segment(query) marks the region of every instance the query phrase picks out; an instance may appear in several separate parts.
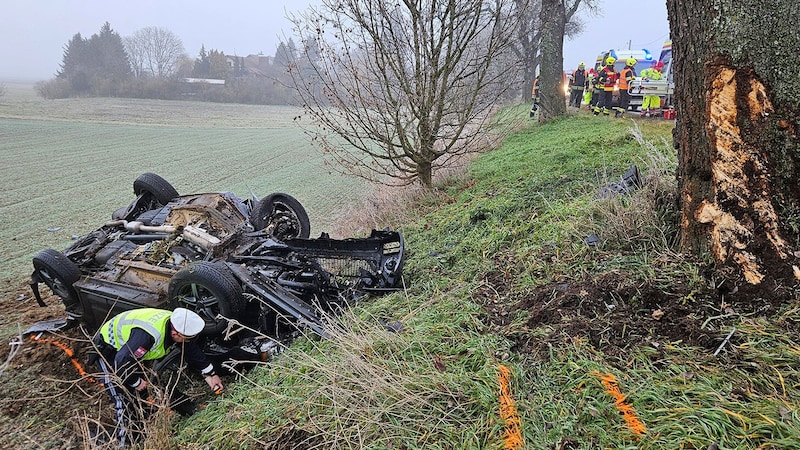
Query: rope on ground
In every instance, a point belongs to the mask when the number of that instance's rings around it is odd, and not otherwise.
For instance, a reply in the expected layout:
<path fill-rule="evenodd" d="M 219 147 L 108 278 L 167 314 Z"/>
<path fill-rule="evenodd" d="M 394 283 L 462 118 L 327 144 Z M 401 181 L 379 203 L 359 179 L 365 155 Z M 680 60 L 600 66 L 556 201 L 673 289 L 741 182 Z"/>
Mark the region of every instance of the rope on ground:
<path fill-rule="evenodd" d="M 84 368 L 75 355 L 73 350 L 67 345 L 54 339 L 43 337 L 41 333 L 30 336 L 32 341 L 37 342 L 49 343 L 59 348 L 70 358 L 73 365 L 79 373 L 81 377 L 92 383 L 97 383 L 98 381 L 87 373 Z"/>
<path fill-rule="evenodd" d="M 599 378 L 605 388 L 606 392 L 610 394 L 615 399 L 615 405 L 622 415 L 628 427 L 636 437 L 640 437 L 646 433 L 646 426 L 640 421 L 636 412 L 631 405 L 627 403 L 626 398 L 621 392 L 618 386 L 617 381 L 614 375 L 608 373 L 604 374 L 597 371 L 591 371 L 592 375 Z"/>
<path fill-rule="evenodd" d="M 510 384 L 511 370 L 507 367 L 503 365 L 498 365 L 498 377 L 500 388 L 499 400 L 500 404 L 500 414 L 506 425 L 506 429 L 504 435 L 505 449 L 516 450 L 523 447 L 524 441 L 521 432 L 521 421 L 516 410 L 514 401 L 511 394 Z"/>

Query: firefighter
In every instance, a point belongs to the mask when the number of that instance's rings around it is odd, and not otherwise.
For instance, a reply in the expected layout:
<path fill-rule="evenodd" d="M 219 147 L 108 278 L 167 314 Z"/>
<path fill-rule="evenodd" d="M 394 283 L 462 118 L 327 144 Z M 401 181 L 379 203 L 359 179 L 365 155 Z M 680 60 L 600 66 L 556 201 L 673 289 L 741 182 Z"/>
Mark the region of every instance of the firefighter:
<path fill-rule="evenodd" d="M 585 63 L 581 62 L 578 66 L 578 69 L 571 74 L 569 78 L 570 88 L 570 94 L 569 105 L 578 108 L 580 108 L 582 98 L 587 79 L 587 73 L 585 69 Z"/>
<path fill-rule="evenodd" d="M 614 65 L 616 58 L 610 56 L 606 58 L 606 65 L 598 71 L 597 83 L 602 86 L 602 91 L 600 94 L 600 98 L 594 108 L 593 114 L 598 116 L 602 110 L 604 115 L 609 115 L 611 106 L 614 88 L 619 74 L 615 70 Z"/>
<path fill-rule="evenodd" d="M 151 308 L 142 308 L 123 312 L 110 319 L 99 328 L 93 339 L 97 352 L 90 358 L 90 362 L 97 365 L 103 375 L 103 384 L 114 402 L 116 422 L 115 434 L 121 447 L 143 438 L 142 422 L 147 417 L 149 406 L 146 402 L 149 382 L 144 373 L 142 362 L 157 360 L 166 356 L 173 344 L 180 345 L 183 359 L 190 367 L 200 372 L 211 389 L 216 393 L 222 392 L 223 384 L 206 356 L 193 340 L 205 328 L 205 321 L 197 314 L 184 308 L 177 308 L 173 311 Z M 172 408 L 183 415 L 192 414 L 195 406 L 187 396 L 171 388 L 170 401 Z"/>
<path fill-rule="evenodd" d="M 626 67 L 620 72 L 618 84 L 620 100 L 619 101 L 619 107 L 616 108 L 615 117 L 621 117 L 628 109 L 631 98 L 629 91 L 630 84 L 636 77 L 635 66 L 638 61 L 634 58 L 628 58 L 626 61 Z"/>
<path fill-rule="evenodd" d="M 643 103 L 641 108 L 643 116 L 650 117 L 652 108 L 658 109 L 661 105 L 661 100 L 659 96 L 650 94 L 650 95 L 644 94 Z M 662 79 L 661 71 L 663 67 L 663 62 L 658 61 L 649 68 L 643 70 L 641 74 L 643 81 L 657 81 Z"/>

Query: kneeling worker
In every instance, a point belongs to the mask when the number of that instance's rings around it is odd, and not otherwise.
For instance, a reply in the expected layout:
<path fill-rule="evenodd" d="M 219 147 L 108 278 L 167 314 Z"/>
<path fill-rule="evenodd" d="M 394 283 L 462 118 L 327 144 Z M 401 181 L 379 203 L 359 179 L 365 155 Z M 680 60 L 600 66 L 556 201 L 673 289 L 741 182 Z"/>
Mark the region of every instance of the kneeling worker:
<path fill-rule="evenodd" d="M 94 360 L 103 374 L 103 384 L 115 403 L 116 436 L 122 446 L 131 438 L 141 437 L 141 430 L 135 430 L 144 418 L 144 408 L 140 401 L 147 398 L 148 381 L 141 362 L 161 359 L 167 355 L 173 344 L 180 346 L 183 359 L 191 368 L 199 371 L 214 393 L 222 392 L 223 385 L 208 358 L 192 339 L 199 335 L 205 326 L 204 320 L 196 313 L 184 308 L 177 308 L 173 311 L 150 308 L 141 308 L 120 313 L 102 325 L 93 339 L 100 355 Z M 170 388 L 171 407 L 183 415 L 190 414 L 194 411 L 194 405 L 189 398 L 176 390 Z M 133 436 L 128 436 L 128 431 L 132 431 Z"/>

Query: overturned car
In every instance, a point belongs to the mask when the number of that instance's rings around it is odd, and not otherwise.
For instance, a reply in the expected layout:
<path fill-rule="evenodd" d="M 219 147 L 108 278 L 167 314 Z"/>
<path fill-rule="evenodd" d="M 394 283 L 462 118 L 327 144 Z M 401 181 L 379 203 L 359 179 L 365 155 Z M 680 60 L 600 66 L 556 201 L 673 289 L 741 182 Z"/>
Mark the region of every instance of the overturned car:
<path fill-rule="evenodd" d="M 310 239 L 310 222 L 304 207 L 290 195 L 276 192 L 262 199 L 241 199 L 230 193 L 208 193 L 180 195 L 170 183 L 154 173 L 144 173 L 133 182 L 135 198 L 129 205 L 113 212 L 111 219 L 96 230 L 78 239 L 63 251 L 45 249 L 34 256 L 31 289 L 40 305 L 46 306 L 38 287 L 43 284 L 62 300 L 66 310 L 66 318 L 32 327 L 32 331 L 65 329 L 81 323 L 94 330 L 111 316 L 126 310 L 143 307 L 170 309 L 184 307 L 197 312 L 206 322 L 202 340 L 204 351 L 210 355 L 224 353 L 260 336 L 278 340 L 305 328 L 324 336 L 324 321 L 342 308 L 366 295 L 397 290 L 402 275 L 404 243 L 400 232 L 376 229 L 366 238 L 332 239 L 326 234 Z"/>

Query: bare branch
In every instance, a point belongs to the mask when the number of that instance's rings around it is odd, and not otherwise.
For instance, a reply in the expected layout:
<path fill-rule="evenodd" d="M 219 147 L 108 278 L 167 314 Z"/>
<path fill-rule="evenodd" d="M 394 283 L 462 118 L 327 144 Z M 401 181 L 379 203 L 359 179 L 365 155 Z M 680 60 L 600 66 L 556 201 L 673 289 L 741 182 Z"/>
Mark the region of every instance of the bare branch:
<path fill-rule="evenodd" d="M 433 173 L 451 158 L 475 150 L 471 143 L 482 136 L 491 110 L 499 105 L 510 87 L 516 87 L 517 59 L 511 57 L 513 24 L 509 15 L 512 2 L 508 0 L 483 0 L 456 1 L 404 0 L 393 4 L 376 0 L 323 0 L 320 6 L 293 20 L 300 34 L 302 57 L 290 70 L 296 89 L 315 128 L 310 132 L 338 168 L 369 179 L 394 184 L 420 183 L 430 188 Z"/>

